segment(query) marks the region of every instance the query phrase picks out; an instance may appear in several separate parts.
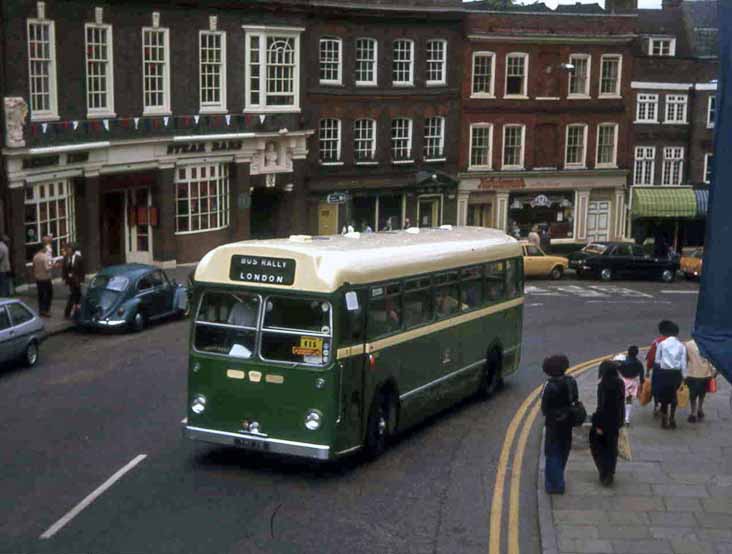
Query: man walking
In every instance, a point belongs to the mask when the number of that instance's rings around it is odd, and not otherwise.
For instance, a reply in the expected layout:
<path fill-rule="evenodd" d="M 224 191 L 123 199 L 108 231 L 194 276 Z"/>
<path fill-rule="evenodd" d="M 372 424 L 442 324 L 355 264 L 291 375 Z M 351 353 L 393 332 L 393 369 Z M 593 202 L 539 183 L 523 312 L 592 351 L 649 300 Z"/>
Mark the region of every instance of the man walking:
<path fill-rule="evenodd" d="M 5 235 L 0 236 L 0 297 L 9 297 L 10 295 L 11 272 L 9 248 L 9 239 L 6 234 Z"/>
<path fill-rule="evenodd" d="M 32 273 L 37 286 L 38 306 L 39 315 L 43 317 L 50 317 L 50 307 L 52 302 L 53 292 L 51 268 L 48 251 L 45 245 L 42 244 L 32 260 Z"/>
<path fill-rule="evenodd" d="M 63 266 L 63 276 L 64 280 L 68 286 L 70 294 L 66 305 L 64 314 L 66 319 L 73 318 L 80 306 L 81 300 L 81 286 L 85 278 L 85 271 L 83 258 L 77 246 L 67 243 L 65 247 Z"/>

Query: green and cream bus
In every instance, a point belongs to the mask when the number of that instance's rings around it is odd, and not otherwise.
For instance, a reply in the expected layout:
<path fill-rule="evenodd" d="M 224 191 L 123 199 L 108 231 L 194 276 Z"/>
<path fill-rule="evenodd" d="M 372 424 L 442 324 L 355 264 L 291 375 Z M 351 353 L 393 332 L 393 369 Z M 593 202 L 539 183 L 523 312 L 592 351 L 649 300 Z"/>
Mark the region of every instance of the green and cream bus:
<path fill-rule="evenodd" d="M 284 239 L 239 242 L 218 247 L 204 256 L 195 273 L 188 384 L 188 410 L 184 433 L 190 439 L 322 460 L 331 459 L 362 449 L 372 456 L 380 454 L 391 436 L 473 393 L 490 396 L 505 377 L 518 370 L 523 312 L 523 273 L 521 244 L 495 229 L 444 226 L 440 228 L 324 237 L 294 236 Z"/>

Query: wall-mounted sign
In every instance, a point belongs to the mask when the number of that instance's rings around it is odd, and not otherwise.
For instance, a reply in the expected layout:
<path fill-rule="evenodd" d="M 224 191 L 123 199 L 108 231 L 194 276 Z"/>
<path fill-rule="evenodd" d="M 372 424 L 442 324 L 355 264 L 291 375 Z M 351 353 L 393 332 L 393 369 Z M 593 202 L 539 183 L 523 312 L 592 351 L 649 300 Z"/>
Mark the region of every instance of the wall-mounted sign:
<path fill-rule="evenodd" d="M 289 285 L 293 284 L 297 262 L 293 259 L 264 257 L 256 256 L 233 255 L 231 259 L 230 272 L 230 280 L 237 281 L 266 284 Z"/>
<path fill-rule="evenodd" d="M 531 200 L 530 205 L 533 207 L 551 207 L 551 200 L 547 196 L 543 194 L 538 194 L 535 198 Z"/>
<path fill-rule="evenodd" d="M 215 141 L 209 142 L 181 143 L 173 143 L 168 145 L 167 150 L 167 154 L 179 154 L 198 153 L 215 152 L 235 150 L 240 150 L 244 143 L 240 140 L 233 140 L 231 141 Z"/>
<path fill-rule="evenodd" d="M 59 164 L 59 155 L 51 155 L 49 156 L 40 156 L 29 158 L 23 159 L 22 165 L 23 169 L 47 167 Z"/>
<path fill-rule="evenodd" d="M 347 193 L 343 192 L 335 192 L 327 195 L 326 201 L 330 204 L 342 204 L 347 202 L 348 198 Z"/>
<path fill-rule="evenodd" d="M 525 188 L 526 184 L 523 178 L 508 178 L 484 177 L 480 179 L 479 189 L 494 190 L 508 190 Z"/>

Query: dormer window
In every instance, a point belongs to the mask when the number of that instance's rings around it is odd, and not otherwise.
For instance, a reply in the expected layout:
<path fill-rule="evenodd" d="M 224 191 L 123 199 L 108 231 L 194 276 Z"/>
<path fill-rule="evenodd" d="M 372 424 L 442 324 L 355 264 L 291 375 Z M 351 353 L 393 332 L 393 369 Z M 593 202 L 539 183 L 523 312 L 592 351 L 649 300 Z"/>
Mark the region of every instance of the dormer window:
<path fill-rule="evenodd" d="M 649 38 L 649 54 L 652 56 L 675 56 L 675 38 Z"/>

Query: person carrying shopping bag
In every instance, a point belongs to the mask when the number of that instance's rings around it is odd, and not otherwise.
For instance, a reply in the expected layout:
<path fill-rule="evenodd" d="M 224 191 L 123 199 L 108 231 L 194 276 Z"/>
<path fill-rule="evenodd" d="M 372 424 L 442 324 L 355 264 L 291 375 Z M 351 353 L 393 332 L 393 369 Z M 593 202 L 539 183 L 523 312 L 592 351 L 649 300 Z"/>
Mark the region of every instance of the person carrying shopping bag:
<path fill-rule="evenodd" d="M 679 330 L 676 324 L 669 322 L 665 329 L 668 333 L 668 337 L 656 345 L 653 374 L 656 385 L 656 400 L 661 403 L 662 429 L 676 429 L 675 415 L 677 406 L 677 391 L 683 383 L 687 368 L 687 351 L 685 345 L 679 341 L 677 337 Z"/>
<path fill-rule="evenodd" d="M 687 419 L 691 423 L 695 423 L 704 419 L 703 405 L 704 399 L 711 381 L 716 378 L 717 372 L 709 360 L 702 356 L 695 340 L 692 339 L 685 343 L 687 351 L 687 373 L 686 382 L 689 389 L 690 399 L 690 414 Z"/>

